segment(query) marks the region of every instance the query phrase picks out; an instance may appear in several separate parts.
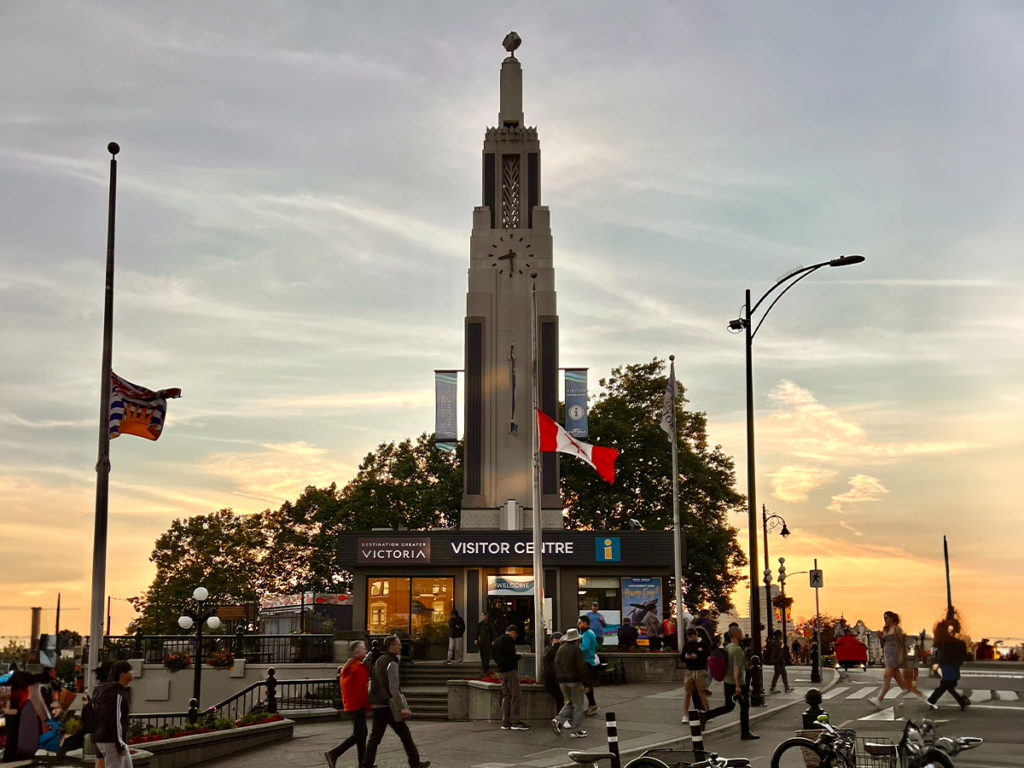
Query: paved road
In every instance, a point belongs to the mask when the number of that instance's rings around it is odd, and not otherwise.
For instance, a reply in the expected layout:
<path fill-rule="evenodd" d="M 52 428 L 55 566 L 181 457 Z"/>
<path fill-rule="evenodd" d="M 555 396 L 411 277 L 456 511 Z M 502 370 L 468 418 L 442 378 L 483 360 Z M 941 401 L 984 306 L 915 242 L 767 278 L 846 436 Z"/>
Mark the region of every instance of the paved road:
<path fill-rule="evenodd" d="M 501 731 L 494 722 L 412 722 L 412 729 L 423 758 L 431 760 L 433 768 L 557 768 L 572 765 L 565 755 L 573 748 L 600 749 L 605 743 L 603 712 L 615 710 L 623 754 L 635 754 L 650 745 L 684 744 L 688 729 L 679 723 L 684 695 L 678 683 L 605 686 L 596 691 L 602 715 L 586 720 L 591 736 L 582 742 L 554 736 L 545 722 L 534 722 L 530 732 Z M 962 714 L 951 698 L 943 699 L 937 712 L 929 712 L 925 703 L 905 693 L 891 691 L 881 712 L 865 701 L 881 680 L 879 671 L 852 673 L 849 682 L 838 681 L 828 669 L 825 673 L 825 707 L 834 723 L 854 728 L 864 735 L 894 735 L 898 738 L 907 717 L 918 719 L 930 715 L 937 723 L 940 734 L 977 735 L 986 739 L 984 746 L 957 757 L 957 768 L 1024 768 L 1024 701 L 1017 695 L 1018 685 L 1024 685 L 1024 672 L 988 677 L 972 693 L 975 704 Z M 755 711 L 753 730 L 763 737 L 756 742 L 740 741 L 736 713 L 711 721 L 704 737 L 706 747 L 727 756 L 747 756 L 755 768 L 767 768 L 773 747 L 799 727 L 804 693 L 811 687 L 807 668 L 793 668 L 789 673 L 796 692 L 770 696 L 768 706 Z M 294 740 L 207 763 L 207 768 L 318 768 L 324 765 L 322 754 L 351 731 L 346 722 L 299 724 Z M 379 768 L 403 768 L 407 763 L 398 740 L 389 732 L 376 759 Z M 922 676 L 919 687 L 927 694 L 936 686 L 937 680 Z M 349 752 L 338 761 L 339 768 L 355 766 L 355 755 Z M 716 686 L 711 704 L 721 703 L 721 685 Z"/>

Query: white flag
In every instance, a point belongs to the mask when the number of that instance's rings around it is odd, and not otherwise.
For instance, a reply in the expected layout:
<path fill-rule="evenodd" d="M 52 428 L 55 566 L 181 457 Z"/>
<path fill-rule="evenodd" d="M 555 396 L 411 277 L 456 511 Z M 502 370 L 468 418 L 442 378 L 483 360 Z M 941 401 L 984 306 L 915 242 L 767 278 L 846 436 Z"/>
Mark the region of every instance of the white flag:
<path fill-rule="evenodd" d="M 661 428 L 672 437 L 676 434 L 675 411 L 675 404 L 676 382 L 674 371 L 674 360 L 670 365 L 670 374 L 664 398 L 663 412 L 660 424 Z"/>

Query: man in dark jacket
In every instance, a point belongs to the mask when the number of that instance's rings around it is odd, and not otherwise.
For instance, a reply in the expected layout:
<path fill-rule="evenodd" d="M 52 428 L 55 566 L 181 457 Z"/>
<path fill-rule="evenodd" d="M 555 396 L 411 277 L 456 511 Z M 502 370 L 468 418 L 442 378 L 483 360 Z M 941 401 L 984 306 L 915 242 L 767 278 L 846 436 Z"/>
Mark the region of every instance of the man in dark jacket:
<path fill-rule="evenodd" d="M 588 666 L 580 646 L 580 634 L 578 628 L 572 628 L 565 633 L 554 660 L 555 673 L 566 702 L 552 722 L 552 727 L 556 734 L 561 735 L 564 729 L 571 729 L 571 736 L 575 738 L 585 738 L 588 734 L 581 727 L 584 714 L 583 699 L 584 682 L 589 679 Z"/>
<path fill-rule="evenodd" d="M 542 682 L 554 701 L 556 713 L 563 708 L 565 701 L 556 676 L 554 662 L 556 654 L 560 646 L 561 633 L 555 631 L 551 636 L 551 642 L 544 652 L 542 662 Z"/>
<path fill-rule="evenodd" d="M 484 676 L 488 676 L 491 656 L 491 648 L 492 644 L 495 639 L 493 626 L 490 621 L 487 612 L 482 612 L 477 632 L 478 636 L 477 640 L 479 648 L 482 670 Z"/>
<path fill-rule="evenodd" d="M 706 693 L 708 685 L 707 661 L 711 648 L 710 640 L 702 626 L 691 625 L 686 632 L 686 639 L 681 654 L 686 670 L 684 676 L 684 688 L 685 694 L 683 715 L 682 722 L 688 722 L 687 716 L 692 698 L 697 708 L 702 711 L 708 711 L 708 705 Z"/>
<path fill-rule="evenodd" d="M 520 656 L 514 649 L 518 630 L 515 625 L 509 623 L 504 633 L 495 640 L 492 647 L 501 682 L 501 694 L 502 730 L 530 730 L 532 727 L 520 721 L 520 677 L 518 667 Z"/>
<path fill-rule="evenodd" d="M 133 768 L 126 739 L 129 723 L 129 707 L 130 693 L 128 686 L 133 679 L 131 663 L 124 661 L 118 661 L 112 666 L 108 682 L 97 689 L 94 695 L 93 702 L 96 718 L 96 731 L 94 737 L 97 751 L 104 760 L 104 768 Z"/>
<path fill-rule="evenodd" d="M 409 706 L 400 688 L 399 672 L 401 649 L 401 639 L 393 634 L 385 640 L 386 652 L 375 662 L 370 678 L 369 701 L 373 715 L 373 727 L 362 764 L 363 768 L 373 768 L 378 747 L 388 726 L 392 728 L 399 737 L 405 749 L 411 768 L 428 768 L 430 761 L 422 761 L 405 720 L 410 716 Z"/>
<path fill-rule="evenodd" d="M 622 618 L 622 625 L 617 629 L 618 651 L 629 651 L 637 646 L 638 636 L 638 632 L 637 628 L 633 626 L 629 617 Z"/>
<path fill-rule="evenodd" d="M 458 610 L 454 608 L 450 612 L 449 629 L 449 643 L 447 659 L 446 663 L 461 663 L 463 659 L 464 643 L 464 636 L 466 628 L 465 621 L 459 614 Z"/>

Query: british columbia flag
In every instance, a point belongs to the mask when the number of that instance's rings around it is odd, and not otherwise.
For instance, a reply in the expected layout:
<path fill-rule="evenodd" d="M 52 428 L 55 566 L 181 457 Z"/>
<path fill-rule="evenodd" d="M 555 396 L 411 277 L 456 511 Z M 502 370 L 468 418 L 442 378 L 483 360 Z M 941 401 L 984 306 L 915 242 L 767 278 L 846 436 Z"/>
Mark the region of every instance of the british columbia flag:
<path fill-rule="evenodd" d="M 130 434 L 156 441 L 162 432 L 166 413 L 166 399 L 181 397 L 181 389 L 175 388 L 154 391 L 132 384 L 111 371 L 111 395 L 109 425 L 110 439 L 116 438 L 121 434 Z"/>

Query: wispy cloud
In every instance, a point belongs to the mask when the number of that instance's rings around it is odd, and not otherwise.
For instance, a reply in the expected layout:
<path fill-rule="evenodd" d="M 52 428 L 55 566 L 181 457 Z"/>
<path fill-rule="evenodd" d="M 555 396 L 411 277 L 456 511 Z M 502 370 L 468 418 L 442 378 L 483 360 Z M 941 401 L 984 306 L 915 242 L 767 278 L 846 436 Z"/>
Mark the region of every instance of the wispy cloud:
<path fill-rule="evenodd" d="M 889 492 L 878 478 L 862 474 L 857 474 L 849 479 L 849 490 L 841 494 L 834 495 L 828 509 L 837 513 L 847 512 L 851 508 L 862 504 L 880 501 Z"/>
<path fill-rule="evenodd" d="M 351 477 L 355 468 L 331 459 L 326 450 L 301 441 L 284 444 L 265 444 L 262 451 L 249 453 L 220 453 L 209 456 L 203 463 L 202 471 L 233 480 L 241 494 L 273 504 L 279 504 L 289 498 L 294 498 L 307 485 L 325 485 Z"/>
<path fill-rule="evenodd" d="M 835 470 L 803 465 L 787 465 L 782 467 L 770 476 L 772 484 L 774 497 L 784 502 L 799 502 L 806 501 L 810 492 L 828 483 L 836 474 Z"/>

